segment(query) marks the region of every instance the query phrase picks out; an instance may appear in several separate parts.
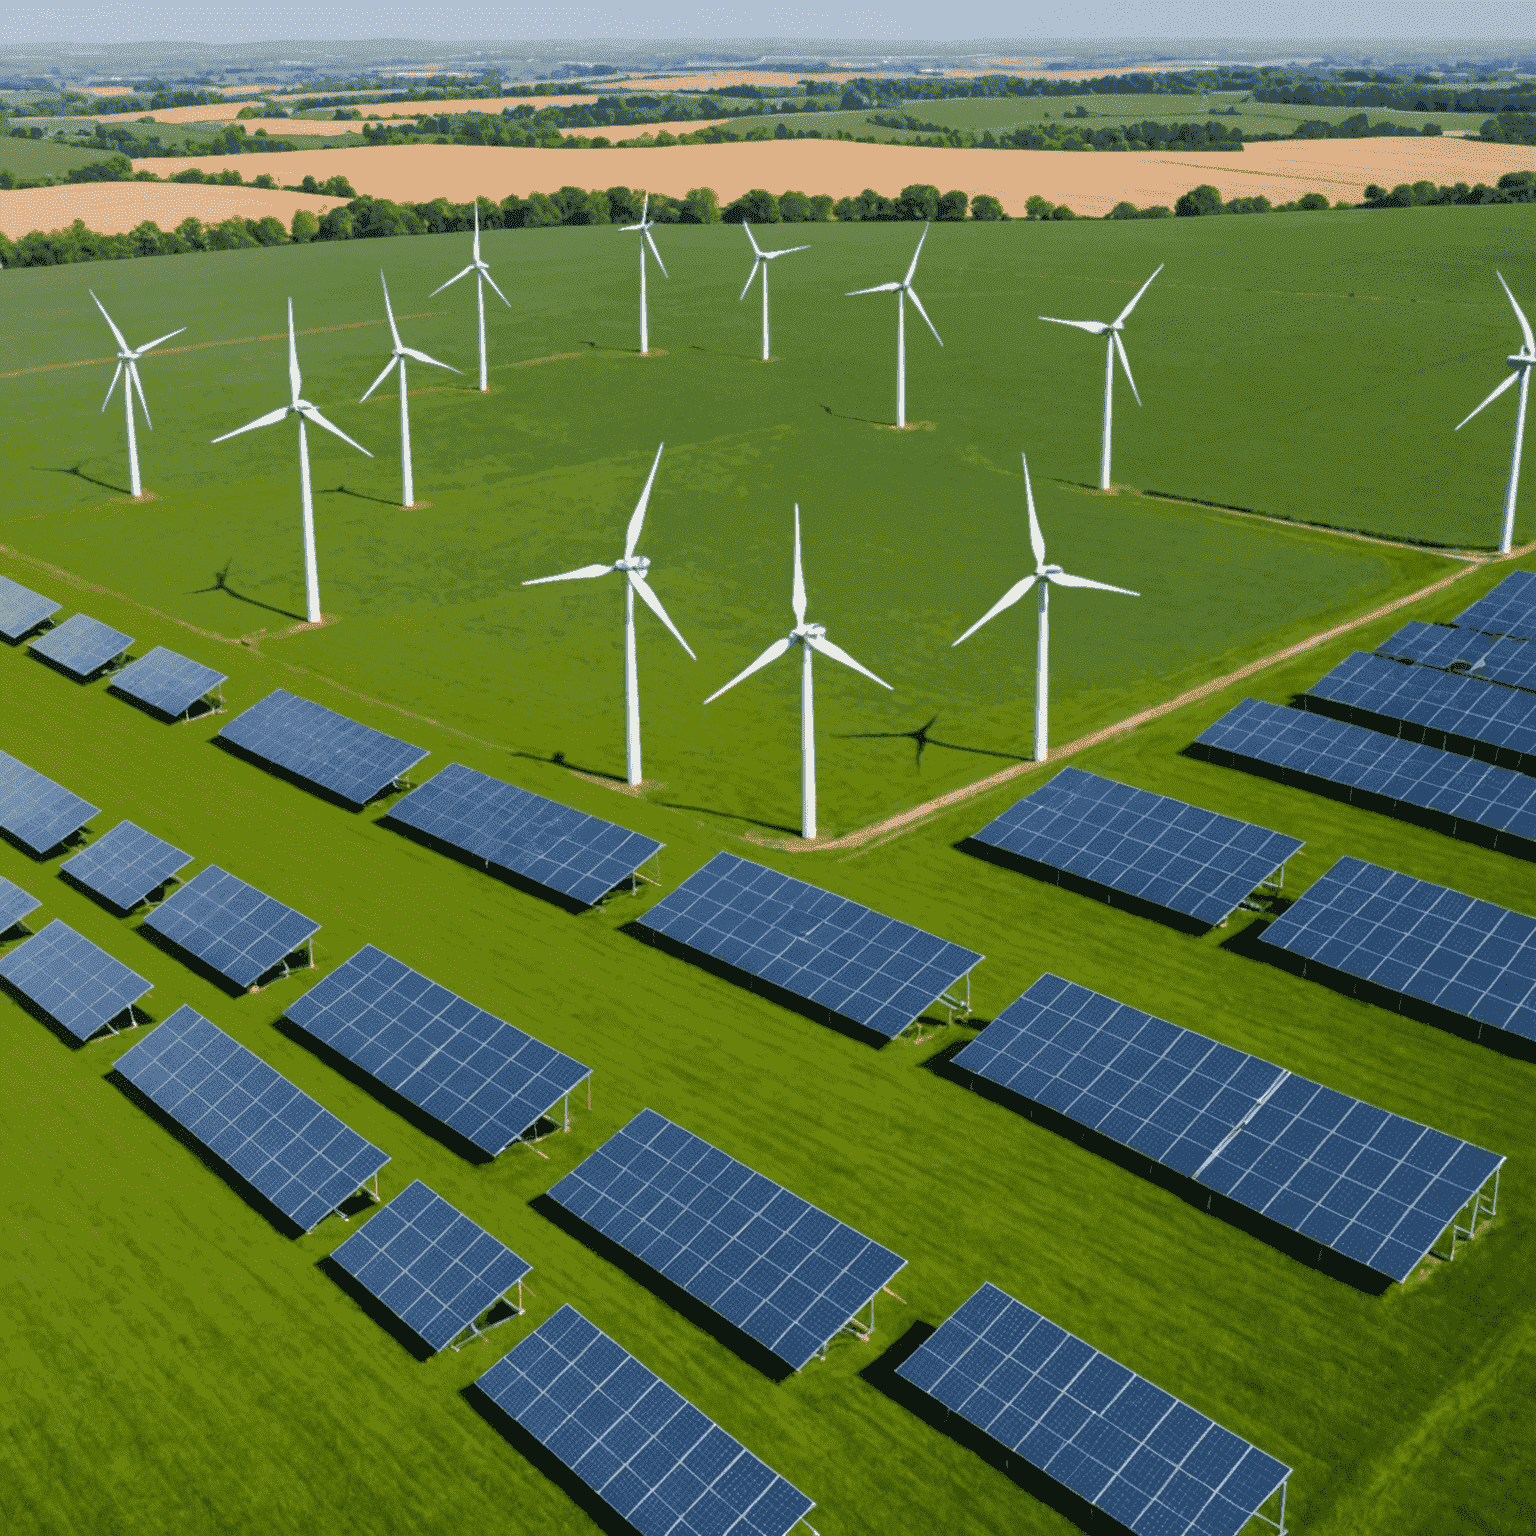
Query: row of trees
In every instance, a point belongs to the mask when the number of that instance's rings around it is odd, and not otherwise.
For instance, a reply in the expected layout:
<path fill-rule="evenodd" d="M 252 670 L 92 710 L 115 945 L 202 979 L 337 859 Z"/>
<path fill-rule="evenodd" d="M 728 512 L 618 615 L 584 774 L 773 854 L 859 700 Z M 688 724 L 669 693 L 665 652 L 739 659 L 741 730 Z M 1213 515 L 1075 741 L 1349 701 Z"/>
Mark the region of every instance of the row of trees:
<path fill-rule="evenodd" d="M 1536 144 L 1536 113 L 1503 113 L 1496 118 L 1485 121 L 1481 126 L 1479 137 L 1485 142 L 1508 143 L 1527 145 Z"/>
<path fill-rule="evenodd" d="M 1503 174 L 1494 188 L 1482 183 L 1470 186 L 1464 182 L 1447 187 L 1427 181 L 1399 185 L 1388 191 L 1374 184 L 1366 186 L 1364 202 L 1357 204 L 1341 202 L 1332 205 L 1341 209 L 1354 207 L 1375 209 L 1443 205 L 1480 205 L 1536 202 L 1536 171 L 1520 171 Z M 1218 189 L 1206 183 L 1182 195 L 1174 208 L 1178 216 L 1327 210 L 1329 201 L 1320 193 L 1307 194 L 1295 202 L 1274 205 L 1264 196 L 1223 200 Z"/>
<path fill-rule="evenodd" d="M 1362 107 L 1383 107 L 1424 112 L 1493 112 L 1531 102 L 1536 92 L 1536 82 L 1518 82 L 1505 87 L 1483 86 L 1462 88 L 1423 84 L 1363 84 L 1328 81 L 1311 81 L 1295 83 L 1266 83 L 1251 90 L 1255 101 L 1281 104 Z"/>

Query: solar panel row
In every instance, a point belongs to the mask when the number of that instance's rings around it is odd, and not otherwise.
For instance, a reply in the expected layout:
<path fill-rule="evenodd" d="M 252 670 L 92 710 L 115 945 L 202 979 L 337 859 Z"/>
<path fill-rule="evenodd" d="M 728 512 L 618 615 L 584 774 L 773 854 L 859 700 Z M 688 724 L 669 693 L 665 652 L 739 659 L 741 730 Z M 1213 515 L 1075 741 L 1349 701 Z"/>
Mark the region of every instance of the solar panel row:
<path fill-rule="evenodd" d="M 26 588 L 4 576 L 0 576 L 0 635 L 14 643 L 56 612 L 62 605 Z"/>
<path fill-rule="evenodd" d="M 128 1011 L 129 1024 L 133 1023 L 132 1006 L 147 994 L 153 985 L 57 918 L 0 959 L 0 975 L 82 1044 Z"/>
<path fill-rule="evenodd" d="M 31 650 L 55 664 L 79 679 L 89 678 L 113 661 L 133 644 L 133 638 L 78 612 L 56 628 L 50 630 L 31 643 Z"/>
<path fill-rule="evenodd" d="M 61 871 L 126 912 L 192 862 L 191 856 L 125 820 L 60 866 Z"/>
<path fill-rule="evenodd" d="M 171 717 L 181 716 L 202 699 L 222 686 L 228 677 L 162 646 L 158 646 L 114 676 L 111 687 Z"/>
<path fill-rule="evenodd" d="M 1536 644 L 1522 640 L 1498 637 L 1450 626 L 1410 622 L 1377 647 L 1375 654 L 1536 692 Z"/>
<path fill-rule="evenodd" d="M 0 876 L 0 937 L 12 930 L 41 905 L 40 901 L 25 890 Z"/>
<path fill-rule="evenodd" d="M 0 751 L 0 827 L 36 855 L 44 855 L 78 831 L 100 809 L 85 801 L 5 752 Z"/>
<path fill-rule="evenodd" d="M 1506 577 L 1483 598 L 1471 605 L 1452 621 L 1456 626 L 1492 634 L 1527 639 L 1536 639 L 1536 573 L 1517 570 Z"/>

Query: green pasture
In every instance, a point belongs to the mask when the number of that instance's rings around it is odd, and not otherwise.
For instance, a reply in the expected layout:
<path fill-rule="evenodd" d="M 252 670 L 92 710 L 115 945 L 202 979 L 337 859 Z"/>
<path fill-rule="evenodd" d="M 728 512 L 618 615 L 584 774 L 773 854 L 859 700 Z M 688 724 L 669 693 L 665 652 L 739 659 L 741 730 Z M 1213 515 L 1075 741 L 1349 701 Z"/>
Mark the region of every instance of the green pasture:
<path fill-rule="evenodd" d="M 60 142 L 46 139 L 35 140 L 11 137 L 0 138 L 0 170 L 8 170 L 18 177 L 31 177 L 65 172 L 73 167 L 104 159 L 111 151 L 110 147 Z"/>

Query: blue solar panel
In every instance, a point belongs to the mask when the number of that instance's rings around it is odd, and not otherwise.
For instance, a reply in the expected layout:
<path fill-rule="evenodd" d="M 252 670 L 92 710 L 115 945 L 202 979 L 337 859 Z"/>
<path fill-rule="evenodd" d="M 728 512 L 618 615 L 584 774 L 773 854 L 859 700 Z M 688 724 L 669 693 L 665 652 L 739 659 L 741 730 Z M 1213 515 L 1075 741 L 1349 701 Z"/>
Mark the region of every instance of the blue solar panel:
<path fill-rule="evenodd" d="M 1302 958 L 1493 1028 L 1536 1042 L 1536 919 L 1352 857 L 1342 858 L 1259 936 L 1263 942 Z"/>
<path fill-rule="evenodd" d="M 643 1536 L 785 1536 L 815 1507 L 812 1502 L 569 1305 L 565 1305 L 478 1379 L 477 1388 L 556 1457 Z"/>
<path fill-rule="evenodd" d="M 955 1058 L 956 1065 L 1087 1126 L 1382 1274 L 1404 1281 L 1504 1160 L 1493 1153 L 1289 1073 L 1280 1067 L 1048 974 L 1012 1003 Z"/>
<path fill-rule="evenodd" d="M 324 707 L 279 689 L 239 715 L 219 732 L 219 738 L 359 805 L 380 794 L 427 755 L 428 751 L 361 724 Z"/>
<path fill-rule="evenodd" d="M 12 641 L 18 640 L 57 611 L 61 605 L 26 588 L 4 576 L 0 576 L 0 636 Z"/>
<path fill-rule="evenodd" d="M 889 1038 L 896 1037 L 985 957 L 827 891 L 722 852 L 638 920 L 639 925 L 717 958 Z"/>
<path fill-rule="evenodd" d="M 209 866 L 148 915 L 143 923 L 238 985 L 248 987 L 308 941 L 321 925 L 214 866 Z"/>
<path fill-rule="evenodd" d="M 118 1060 L 115 1069 L 307 1233 L 372 1178 L 390 1159 L 242 1045 L 187 1006 L 181 1007 Z"/>
<path fill-rule="evenodd" d="M 974 836 L 976 841 L 1212 925 L 1221 922 L 1304 845 L 1301 840 L 1073 768 L 1063 768 L 1044 786 L 1014 804 Z"/>
<path fill-rule="evenodd" d="M 59 867 L 71 877 L 126 912 L 160 886 L 173 879 L 193 858 L 128 821 L 124 821 Z"/>
<path fill-rule="evenodd" d="M 1452 622 L 1459 627 L 1525 639 L 1536 639 L 1536 573 L 1515 570 L 1484 597 L 1456 616 Z"/>
<path fill-rule="evenodd" d="M 1536 645 L 1527 641 L 1494 636 L 1452 626 L 1434 625 L 1412 621 L 1376 647 L 1376 654 L 1530 691 L 1536 691 Z"/>
<path fill-rule="evenodd" d="M 287 1018 L 494 1157 L 524 1134 L 592 1073 L 590 1068 L 469 1003 L 369 944 L 287 1008 Z"/>
<path fill-rule="evenodd" d="M 157 646 L 114 676 L 111 687 L 170 716 L 179 716 L 228 680 L 225 675 L 161 646 Z"/>
<path fill-rule="evenodd" d="M 335 1250 L 331 1259 L 436 1351 L 451 1343 L 529 1272 L 532 1266 L 417 1179 Z"/>
<path fill-rule="evenodd" d="M 25 890 L 0 876 L 0 936 L 14 928 L 41 905 L 40 901 Z"/>
<path fill-rule="evenodd" d="M 35 854 L 43 855 L 73 835 L 99 810 L 10 755 L 0 751 L 0 827 Z"/>
<path fill-rule="evenodd" d="M 1199 755 L 1229 766 L 1266 765 L 1283 770 L 1284 782 L 1319 781 L 1344 787 L 1363 804 L 1382 809 L 1382 802 L 1436 812 L 1449 822 L 1452 835 L 1465 835 L 1466 825 L 1486 828 L 1526 842 L 1536 842 L 1536 780 L 1516 771 L 1383 734 L 1326 716 L 1247 698 L 1201 734 L 1194 745 Z"/>
<path fill-rule="evenodd" d="M 132 638 L 86 615 L 77 613 L 56 628 L 50 630 L 31 643 L 31 650 L 56 664 L 77 678 L 88 678 L 113 661 L 133 644 Z"/>
<path fill-rule="evenodd" d="M 485 866 L 500 868 L 590 905 L 599 901 L 652 857 L 663 845 L 657 841 L 454 763 L 390 808 L 388 818 L 477 857 Z"/>
<path fill-rule="evenodd" d="M 1292 1469 L 987 1282 L 897 1369 L 898 1375 L 1140 1536 L 1235 1536 L 1284 1484 Z"/>
<path fill-rule="evenodd" d="M 0 958 L 0 975 L 25 997 L 42 1009 L 77 1040 L 84 1042 L 109 1025 L 150 991 L 153 985 L 57 919 Z"/>
<path fill-rule="evenodd" d="M 678 1285 L 798 1371 L 862 1311 L 907 1261 L 651 1110 L 644 1110 L 548 1192 L 549 1197 Z"/>

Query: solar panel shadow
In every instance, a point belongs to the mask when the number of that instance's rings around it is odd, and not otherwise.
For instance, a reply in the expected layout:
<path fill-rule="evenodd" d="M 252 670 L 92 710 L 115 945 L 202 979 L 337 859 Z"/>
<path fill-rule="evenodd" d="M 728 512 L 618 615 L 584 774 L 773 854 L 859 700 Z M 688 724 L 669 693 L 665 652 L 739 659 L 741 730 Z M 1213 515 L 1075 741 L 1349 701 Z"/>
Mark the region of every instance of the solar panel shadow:
<path fill-rule="evenodd" d="M 134 644 L 132 638 L 82 613 L 76 613 L 60 625 L 48 631 L 30 644 L 31 653 L 79 681 L 89 680 Z"/>

